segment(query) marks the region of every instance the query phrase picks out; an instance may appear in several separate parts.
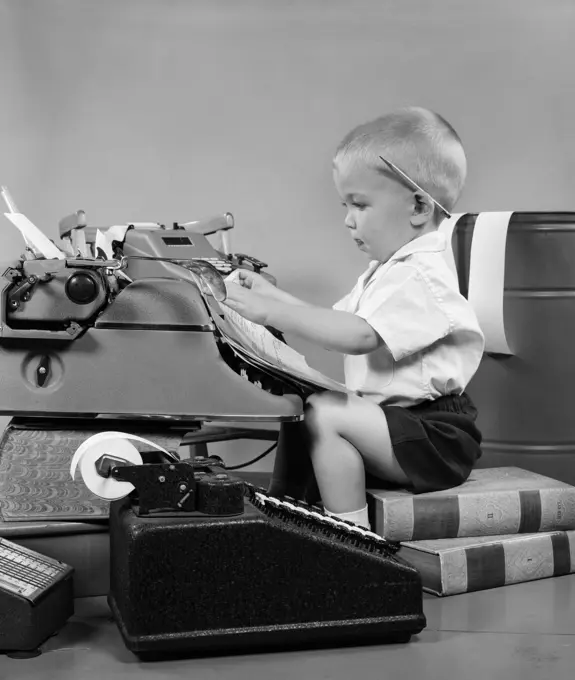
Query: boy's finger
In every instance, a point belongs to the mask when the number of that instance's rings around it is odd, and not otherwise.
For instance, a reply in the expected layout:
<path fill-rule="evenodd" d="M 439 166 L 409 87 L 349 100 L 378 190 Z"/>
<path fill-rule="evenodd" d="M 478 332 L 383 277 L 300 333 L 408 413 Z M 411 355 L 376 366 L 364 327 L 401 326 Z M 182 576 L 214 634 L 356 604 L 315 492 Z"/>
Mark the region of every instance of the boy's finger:
<path fill-rule="evenodd" d="M 242 287 L 239 283 L 231 281 L 226 281 L 226 290 L 228 297 L 231 296 L 235 298 L 242 294 Z"/>
<path fill-rule="evenodd" d="M 241 305 L 236 302 L 237 301 L 230 299 L 228 296 L 225 301 L 220 302 L 219 304 L 223 306 L 228 307 L 233 310 L 239 312 Z"/>
<path fill-rule="evenodd" d="M 239 281 L 242 286 L 250 288 L 253 282 L 253 278 L 250 273 L 245 270 L 235 270 L 239 272 L 238 277 Z"/>

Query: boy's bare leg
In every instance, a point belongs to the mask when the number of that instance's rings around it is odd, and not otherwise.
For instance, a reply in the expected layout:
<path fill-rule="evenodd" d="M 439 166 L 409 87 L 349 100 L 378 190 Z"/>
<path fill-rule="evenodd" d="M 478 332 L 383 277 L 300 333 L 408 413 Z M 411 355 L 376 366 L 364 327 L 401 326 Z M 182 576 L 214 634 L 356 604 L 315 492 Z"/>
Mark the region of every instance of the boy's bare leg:
<path fill-rule="evenodd" d="M 312 437 L 311 457 L 318 485 L 325 509 L 336 514 L 353 513 L 366 507 L 365 471 L 392 482 L 403 485 L 408 484 L 408 480 L 395 458 L 385 415 L 380 406 L 366 399 L 353 395 L 326 392 L 314 395 L 308 399 L 308 409 L 306 413 L 306 423 Z"/>

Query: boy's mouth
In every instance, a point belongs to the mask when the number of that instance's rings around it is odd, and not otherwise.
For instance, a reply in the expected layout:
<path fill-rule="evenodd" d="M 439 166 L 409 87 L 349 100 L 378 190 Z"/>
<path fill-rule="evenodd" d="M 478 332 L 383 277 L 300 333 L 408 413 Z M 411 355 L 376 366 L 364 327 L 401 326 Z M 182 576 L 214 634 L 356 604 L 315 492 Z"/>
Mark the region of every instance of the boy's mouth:
<path fill-rule="evenodd" d="M 358 239 L 354 239 L 355 242 L 358 247 L 360 247 L 364 245 L 364 242 L 362 240 Z"/>

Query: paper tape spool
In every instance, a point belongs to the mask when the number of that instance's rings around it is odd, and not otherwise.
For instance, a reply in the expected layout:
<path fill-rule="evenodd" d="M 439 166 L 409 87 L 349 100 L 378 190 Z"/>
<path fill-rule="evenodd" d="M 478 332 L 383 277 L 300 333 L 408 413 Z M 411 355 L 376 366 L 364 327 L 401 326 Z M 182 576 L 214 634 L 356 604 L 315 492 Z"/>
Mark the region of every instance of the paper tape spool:
<path fill-rule="evenodd" d="M 120 481 L 110 477 L 102 477 L 96 470 L 96 462 L 105 454 L 113 456 L 135 465 L 139 465 L 143 463 L 141 454 L 132 442 L 140 442 L 151 448 L 164 452 L 173 458 L 173 455 L 153 442 L 138 436 L 119 432 L 109 431 L 96 434 L 85 440 L 75 452 L 71 462 L 70 473 L 74 480 L 77 469 L 79 469 L 83 481 L 90 491 L 104 500 L 117 500 L 126 496 L 134 490 L 134 486 L 129 482 Z"/>
<path fill-rule="evenodd" d="M 96 461 L 106 454 L 119 458 L 129 463 L 137 465 L 142 464 L 142 457 L 134 445 L 126 439 L 106 438 L 91 442 L 87 440 L 82 446 L 86 445 L 77 460 L 74 469 L 78 468 L 84 483 L 90 491 L 102 499 L 111 501 L 126 497 L 135 487 L 129 482 L 120 481 L 110 477 L 102 477 L 96 470 Z"/>

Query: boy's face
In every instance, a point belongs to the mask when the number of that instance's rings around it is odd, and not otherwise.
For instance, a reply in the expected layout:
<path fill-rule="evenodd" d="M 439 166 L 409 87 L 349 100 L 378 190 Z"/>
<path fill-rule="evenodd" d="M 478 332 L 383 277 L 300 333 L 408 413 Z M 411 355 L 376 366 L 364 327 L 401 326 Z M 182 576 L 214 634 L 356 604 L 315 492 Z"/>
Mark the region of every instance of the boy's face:
<path fill-rule="evenodd" d="M 389 174 L 380 173 L 360 162 L 345 162 L 336 165 L 333 175 L 336 188 L 346 210 L 345 225 L 349 228 L 352 237 L 360 250 L 371 258 L 385 263 L 393 254 L 414 237 L 413 229 L 410 221 L 414 206 L 413 193 L 404 187 Z"/>

